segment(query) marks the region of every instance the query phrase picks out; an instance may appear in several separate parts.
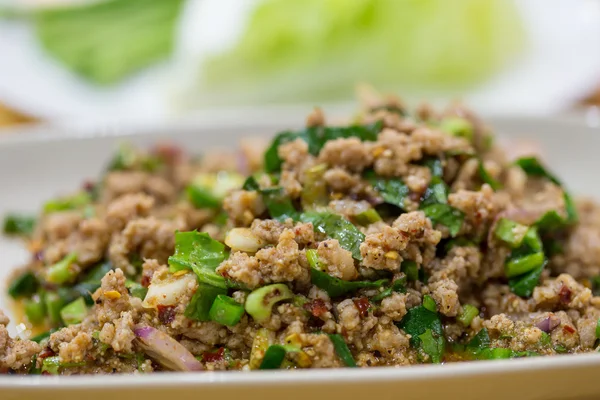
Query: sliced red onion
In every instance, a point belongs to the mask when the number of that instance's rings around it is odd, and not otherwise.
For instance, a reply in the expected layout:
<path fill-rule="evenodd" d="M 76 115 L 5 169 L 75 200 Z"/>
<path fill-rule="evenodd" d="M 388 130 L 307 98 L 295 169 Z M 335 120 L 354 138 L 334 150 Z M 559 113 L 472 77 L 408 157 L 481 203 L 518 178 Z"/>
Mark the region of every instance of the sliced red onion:
<path fill-rule="evenodd" d="M 558 317 L 554 316 L 549 316 L 537 322 L 536 325 L 539 329 L 546 333 L 550 333 L 553 330 L 558 326 L 560 325 L 560 320 Z"/>
<path fill-rule="evenodd" d="M 539 214 L 525 209 L 514 208 L 512 209 L 504 210 L 496 215 L 488 232 L 488 243 L 492 248 L 495 242 L 494 236 L 497 224 L 500 219 L 505 218 L 516 222 L 525 225 L 529 225 L 533 224 L 540 215 Z"/>
<path fill-rule="evenodd" d="M 164 332 L 149 326 L 139 326 L 134 329 L 135 334 L 138 339 L 138 344 L 143 348 L 145 353 L 159 363 L 170 370 L 187 372 L 192 371 L 202 371 L 203 368 L 200 362 L 182 345 Z"/>

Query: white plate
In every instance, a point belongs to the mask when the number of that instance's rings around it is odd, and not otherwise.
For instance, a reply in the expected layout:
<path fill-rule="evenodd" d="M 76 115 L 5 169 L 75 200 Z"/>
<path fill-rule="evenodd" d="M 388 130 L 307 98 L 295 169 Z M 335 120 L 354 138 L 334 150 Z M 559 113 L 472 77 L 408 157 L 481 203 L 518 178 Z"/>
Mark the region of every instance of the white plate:
<path fill-rule="evenodd" d="M 51 399 L 163 399 L 254 399 L 359 399 L 428 398 L 493 399 L 511 396 L 521 399 L 599 398 L 600 390 L 597 380 L 600 375 L 600 354 L 452 364 L 441 366 L 419 366 L 403 368 L 348 370 L 314 370 L 241 373 L 159 374 L 143 376 L 35 377 L 0 376 L 0 400 L 38 399 L 52 391 Z M 298 114 L 265 110 L 261 114 L 251 113 L 207 118 L 200 121 L 186 121 L 175 125 L 146 128 L 75 130 L 68 132 L 52 132 L 50 128 L 0 137 L 0 215 L 13 211 L 35 211 L 44 200 L 77 187 L 84 179 L 96 177 L 120 140 L 126 139 L 138 145 L 148 145 L 160 139 L 168 139 L 181 143 L 192 152 L 205 152 L 215 147 L 233 146 L 239 138 L 250 135 L 269 134 L 299 124 Z M 493 118 L 489 120 L 503 140 L 538 140 L 546 160 L 574 193 L 590 195 L 600 199 L 600 186 L 596 183 L 600 162 L 597 151 L 600 147 L 600 129 L 587 127 L 582 123 L 556 119 Z M 18 241 L 0 238 L 0 280 L 4 281 L 12 269 L 26 260 L 27 255 Z M 2 290 L 0 308 L 7 309 L 7 301 Z"/>

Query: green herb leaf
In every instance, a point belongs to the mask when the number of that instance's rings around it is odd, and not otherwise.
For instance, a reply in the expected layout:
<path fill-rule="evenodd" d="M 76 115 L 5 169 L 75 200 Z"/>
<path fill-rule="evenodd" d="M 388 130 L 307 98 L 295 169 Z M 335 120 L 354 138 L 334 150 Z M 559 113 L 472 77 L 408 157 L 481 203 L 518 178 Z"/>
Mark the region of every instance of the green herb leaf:
<path fill-rule="evenodd" d="M 431 296 L 427 295 L 426 294 L 423 298 L 422 305 L 428 310 L 435 313 L 436 311 L 437 313 L 437 305 L 435 301 Z"/>
<path fill-rule="evenodd" d="M 284 222 L 287 218 L 298 219 L 298 212 L 293 205 L 290 198 L 286 194 L 282 187 L 275 187 L 273 188 L 268 188 L 260 191 L 264 202 L 272 218 Z"/>
<path fill-rule="evenodd" d="M 488 348 L 491 342 L 490 339 L 489 334 L 486 328 L 483 328 L 467 343 L 466 348 L 469 352 L 476 353 L 486 348 Z"/>
<path fill-rule="evenodd" d="M 419 279 L 419 268 L 416 262 L 415 262 L 411 260 L 404 260 L 401 265 L 401 272 L 405 273 L 406 276 L 409 281 L 418 281 Z"/>
<path fill-rule="evenodd" d="M 382 300 L 385 298 L 391 296 L 395 292 L 406 293 L 406 281 L 405 277 L 400 279 L 397 279 L 386 289 L 380 293 L 372 297 L 371 296 L 371 301 L 377 302 Z"/>
<path fill-rule="evenodd" d="M 329 337 L 333 344 L 337 355 L 347 367 L 357 367 L 356 363 L 351 352 L 342 336 L 338 334 L 330 334 Z"/>
<path fill-rule="evenodd" d="M 73 281 L 77 277 L 77 272 L 72 268 L 72 264 L 76 262 L 78 256 L 74 253 L 70 253 L 57 263 L 47 267 L 46 276 L 46 280 L 51 283 L 58 284 L 64 284 L 68 282 Z"/>
<path fill-rule="evenodd" d="M 457 316 L 457 320 L 464 326 L 468 327 L 471 323 L 474 318 L 479 314 L 479 310 L 475 307 L 473 305 L 467 304 L 465 305 L 464 305 L 461 313 Z"/>
<path fill-rule="evenodd" d="M 464 213 L 457 209 L 446 204 L 432 204 L 421 209 L 430 220 L 431 220 L 433 224 L 439 224 L 447 227 L 451 236 L 454 237 L 460 232 L 464 219 Z"/>
<path fill-rule="evenodd" d="M 19 235 L 28 236 L 32 234 L 36 223 L 36 219 L 35 217 L 24 215 L 10 214 L 5 216 L 3 227 L 3 232 L 8 235 Z"/>
<path fill-rule="evenodd" d="M 394 205 L 405 211 L 404 203 L 410 192 L 409 188 L 399 179 L 386 179 L 377 176 L 373 170 L 368 170 L 364 175 L 365 177 L 373 187 L 381 196 L 386 203 Z"/>
<path fill-rule="evenodd" d="M 217 296 L 227 294 L 227 289 L 213 286 L 205 283 L 200 282 L 197 289 L 186 308 L 184 314 L 188 318 L 200 321 L 211 321 L 210 312 L 211 308 Z"/>
<path fill-rule="evenodd" d="M 433 177 L 437 177 L 441 178 L 443 175 L 443 167 L 441 159 L 437 158 L 427 158 L 422 164 L 426 166 L 430 169 L 432 178 Z"/>
<path fill-rule="evenodd" d="M 429 205 L 436 204 L 447 204 L 448 192 L 448 188 L 444 181 L 439 177 L 434 176 L 431 180 L 430 184 L 421 198 L 420 207 L 423 208 Z"/>
<path fill-rule="evenodd" d="M 509 287 L 511 291 L 519 296 L 524 297 L 530 297 L 532 294 L 534 289 L 538 284 L 543 270 L 547 262 L 545 262 L 537 268 L 525 274 L 516 277 L 509 280 Z"/>
<path fill-rule="evenodd" d="M 169 257 L 168 261 L 171 272 L 187 269 L 195 272 L 199 281 L 211 285 L 225 289 L 227 284 L 224 278 L 216 273 L 215 270 L 219 264 L 228 257 L 223 244 L 213 239 L 206 232 L 200 233 L 196 231 L 189 232 L 176 232 L 175 237 L 175 254 Z"/>
<path fill-rule="evenodd" d="M 248 191 L 256 191 L 260 190 L 260 187 L 255 177 L 251 175 L 247 178 L 242 187 L 243 190 Z"/>
<path fill-rule="evenodd" d="M 285 143 L 293 141 L 300 138 L 308 144 L 309 152 L 313 155 L 317 156 L 327 141 L 342 138 L 356 137 L 363 141 L 375 141 L 382 128 L 382 123 L 379 121 L 369 125 L 354 125 L 346 127 L 325 127 L 321 126 L 315 127 L 311 127 L 298 131 L 289 131 L 283 132 L 277 135 L 270 146 L 264 154 L 264 160 L 265 170 L 270 173 L 279 171 L 281 168 L 282 161 L 278 153 L 279 146 Z"/>
<path fill-rule="evenodd" d="M 87 308 L 84 299 L 80 297 L 76 300 L 68 304 L 61 309 L 60 314 L 63 321 L 66 325 L 72 325 L 76 324 L 81 323 L 87 314 Z"/>
<path fill-rule="evenodd" d="M 379 288 L 384 286 L 390 281 L 386 279 L 382 279 L 377 281 L 345 281 L 319 270 L 315 268 L 311 268 L 311 282 L 316 286 L 324 290 L 332 297 L 338 297 L 347 293 L 356 291 L 362 288 Z"/>
<path fill-rule="evenodd" d="M 306 212 L 299 215 L 299 220 L 306 223 L 311 222 L 315 230 L 324 234 L 333 239 L 337 240 L 342 248 L 351 252 L 353 256 L 356 260 L 362 260 L 360 249 L 360 244 L 365 240 L 365 235 L 361 232 L 349 221 L 340 215 L 327 212 Z"/>
<path fill-rule="evenodd" d="M 410 309 L 398 325 L 405 332 L 411 336 L 410 342 L 413 347 L 422 350 L 431 357 L 432 361 L 437 362 L 441 359 L 445 346 L 445 341 L 442 324 L 438 314 L 429 310 L 425 306 L 421 305 Z M 427 330 L 431 333 L 426 334 Z M 422 342 L 425 338 L 426 343 Z"/>
<path fill-rule="evenodd" d="M 46 214 L 57 212 L 80 209 L 86 206 L 91 203 L 91 195 L 87 192 L 81 192 L 74 195 L 53 200 L 48 202 L 44 205 L 43 212 Z"/>
<path fill-rule="evenodd" d="M 32 272 L 27 271 L 22 274 L 16 277 L 14 280 L 10 282 L 8 290 L 9 295 L 13 298 L 16 299 L 20 297 L 28 297 L 34 294 L 37 290 L 39 286 L 39 282 L 35 276 Z"/>

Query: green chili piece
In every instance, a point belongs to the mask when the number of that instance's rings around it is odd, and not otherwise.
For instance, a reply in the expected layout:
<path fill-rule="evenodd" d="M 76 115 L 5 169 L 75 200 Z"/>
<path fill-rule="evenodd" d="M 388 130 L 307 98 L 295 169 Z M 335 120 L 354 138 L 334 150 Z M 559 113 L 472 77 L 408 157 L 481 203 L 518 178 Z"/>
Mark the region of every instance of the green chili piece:
<path fill-rule="evenodd" d="M 258 323 L 264 322 L 270 318 L 272 312 L 272 308 L 276 303 L 293 298 L 295 294 L 284 284 L 280 283 L 266 286 L 255 290 L 247 296 L 245 304 L 245 309 L 248 314 L 252 316 L 254 320 Z"/>
<path fill-rule="evenodd" d="M 285 357 L 286 353 L 285 348 L 281 345 L 274 344 L 268 347 L 265 353 L 261 363 L 259 369 L 263 370 L 274 369 L 279 369 Z"/>
<path fill-rule="evenodd" d="M 223 295 L 217 295 L 212 305 L 209 313 L 211 320 L 226 326 L 234 326 L 239 322 L 244 313 L 244 307 L 229 296 Z"/>
<path fill-rule="evenodd" d="M 372 208 L 369 209 L 364 211 L 358 214 L 354 217 L 354 220 L 359 224 L 364 226 L 383 220 L 377 211 L 377 210 L 376 210 Z"/>
<path fill-rule="evenodd" d="M 520 224 L 516 222 L 505 218 L 501 218 L 498 222 L 494 231 L 495 236 L 500 240 L 506 243 L 513 248 L 516 248 L 520 246 L 525 236 L 528 232 L 528 227 Z"/>
<path fill-rule="evenodd" d="M 475 307 L 469 304 L 465 304 L 467 305 L 464 305 L 462 311 L 457 318 L 458 321 L 465 326 L 469 326 L 474 318 L 476 316 L 479 314 L 479 310 Z"/>
<path fill-rule="evenodd" d="M 46 307 L 43 300 L 43 296 L 36 295 L 31 298 L 25 301 L 24 310 L 27 317 L 30 322 L 35 325 L 39 324 L 43 322 L 46 316 Z"/>
<path fill-rule="evenodd" d="M 357 367 L 356 363 L 352 354 L 347 344 L 341 335 L 337 334 L 330 334 L 329 337 L 333 344 L 337 355 L 347 367 Z"/>
<path fill-rule="evenodd" d="M 51 283 L 59 284 L 63 284 L 73 280 L 76 276 L 77 272 L 72 269 L 72 264 L 76 262 L 77 256 L 75 253 L 71 253 L 66 256 L 60 261 L 53 265 L 47 267 L 46 280 Z"/>
<path fill-rule="evenodd" d="M 545 260 L 543 252 L 539 252 L 528 255 L 508 259 L 505 265 L 505 275 L 509 278 L 517 277 L 533 270 L 541 265 L 543 265 Z"/>
<path fill-rule="evenodd" d="M 76 324 L 81 323 L 87 314 L 88 311 L 84 299 L 81 297 L 76 300 L 68 304 L 61 309 L 60 315 L 63 321 L 67 325 L 72 325 Z"/>
<path fill-rule="evenodd" d="M 435 301 L 431 296 L 427 295 L 425 295 L 422 302 L 424 307 L 428 310 L 435 313 L 436 311 L 437 313 L 437 305 Z"/>

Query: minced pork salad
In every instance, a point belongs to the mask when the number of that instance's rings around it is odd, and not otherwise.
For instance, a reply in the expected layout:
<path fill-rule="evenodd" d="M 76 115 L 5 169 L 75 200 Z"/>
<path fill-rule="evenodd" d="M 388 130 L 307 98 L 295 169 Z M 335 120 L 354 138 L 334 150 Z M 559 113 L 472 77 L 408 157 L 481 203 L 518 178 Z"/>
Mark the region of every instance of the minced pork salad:
<path fill-rule="evenodd" d="M 493 142 L 490 132 L 471 112 L 455 104 L 440 113 L 425 105 L 409 111 L 397 98 L 374 99 L 349 125 L 329 125 L 318 108 L 308 118 L 305 129 L 279 133 L 271 143 L 245 142 L 239 152 L 209 154 L 199 159 L 170 144 L 146 151 L 122 146 L 98 182 L 86 182 L 78 192 L 46 202 L 38 218 L 10 214 L 3 225 L 6 233 L 24 236 L 32 260 L 13 275 L 7 289 L 21 313 L 21 338 L 8 337 L 8 318 L 0 311 L 0 372 L 19 374 L 76 374 L 394 366 L 527 357 L 596 351 L 600 335 L 600 297 L 594 297 L 600 269 L 600 207 L 588 201 L 575 203 L 567 189 L 537 157 L 510 159 Z"/>

